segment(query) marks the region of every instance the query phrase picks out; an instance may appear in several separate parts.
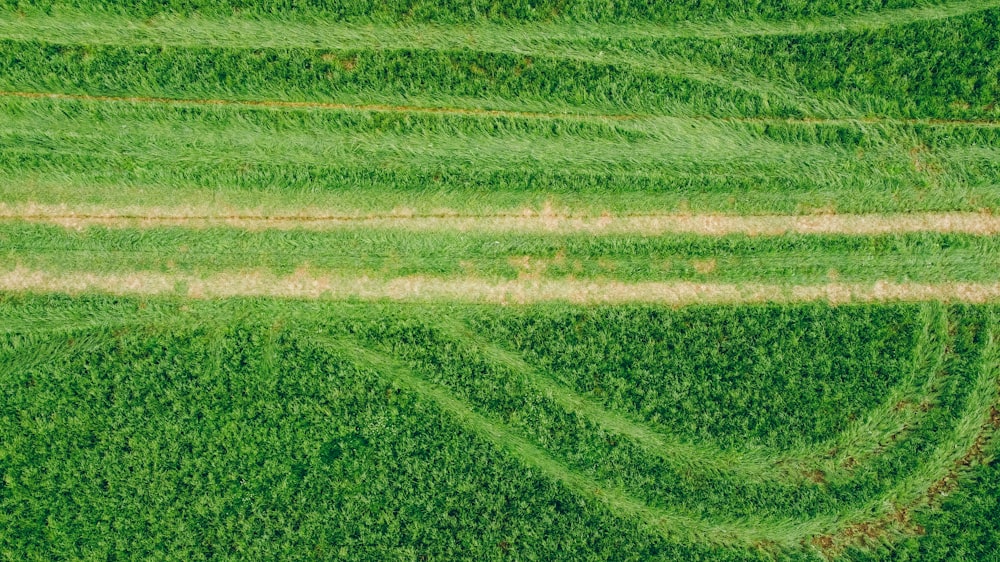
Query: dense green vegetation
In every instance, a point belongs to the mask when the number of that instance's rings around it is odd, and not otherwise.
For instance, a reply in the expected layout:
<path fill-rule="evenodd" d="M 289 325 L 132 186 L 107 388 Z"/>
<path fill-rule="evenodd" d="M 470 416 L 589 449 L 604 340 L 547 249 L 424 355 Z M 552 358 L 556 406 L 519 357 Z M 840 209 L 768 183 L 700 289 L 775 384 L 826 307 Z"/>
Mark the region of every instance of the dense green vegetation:
<path fill-rule="evenodd" d="M 3 404 L 0 443 L 2 551 L 22 558 L 105 557 L 117 552 L 192 557 L 505 557 L 604 558 L 809 559 L 821 552 L 812 536 L 836 533 L 856 518 L 877 518 L 887 497 L 896 505 L 921 505 L 928 488 L 965 454 L 952 446 L 977 435 L 998 400 L 996 342 L 990 334 L 995 309 L 922 306 L 832 307 L 825 305 L 666 309 L 653 307 L 579 308 L 557 305 L 515 309 L 237 300 L 206 302 L 97 298 L 7 297 L 0 301 Z M 892 392 L 929 321 L 946 312 L 949 319 L 943 385 L 907 435 L 868 438 L 877 453 L 825 481 L 784 473 L 756 473 L 746 467 L 690 467 L 614 429 L 615 418 L 647 426 L 666 440 L 713 434 L 698 445 L 730 456 L 824 438 L 848 426 Z M 601 364 L 584 342 L 603 337 L 629 344 L 614 356 L 636 367 L 614 366 L 619 396 L 647 390 L 642 364 L 663 364 L 680 393 L 705 405 L 681 416 L 690 426 L 643 418 L 610 394 L 574 385 L 569 369 Z M 989 514 L 994 467 L 971 462 L 978 483 L 939 508 L 965 532 L 935 527 L 931 518 L 919 541 L 904 539 L 893 552 L 962 552 L 995 531 Z M 767 368 L 734 366 L 718 354 L 719 337 L 752 355 L 780 346 L 798 369 L 771 361 Z M 515 335 L 538 340 L 538 353 L 523 353 L 525 371 L 481 346 L 496 345 L 522 357 Z M 550 389 L 564 386 L 598 408 L 567 408 Z M 663 353 L 682 341 L 693 364 L 672 366 Z M 560 349 L 562 366 L 551 366 L 544 356 Z M 732 402 L 733 393 L 758 396 L 753 403 Z M 885 528 L 883 540 L 913 531 Z M 778 398 L 786 399 L 787 415 L 777 415 Z M 762 437 L 742 443 L 733 437 L 756 434 Z"/>
<path fill-rule="evenodd" d="M 165 13 L 216 15 L 246 14 L 252 16 L 312 16 L 334 21 L 345 19 L 384 21 L 434 21 L 446 23 L 486 19 L 497 19 L 503 21 L 544 21 L 559 17 L 578 20 L 607 22 L 626 21 L 668 21 L 747 16 L 782 18 L 818 15 L 841 15 L 885 8 L 904 8 L 924 4 L 910 0 L 832 0 L 810 3 L 796 3 L 785 0 L 767 0 L 750 4 L 737 0 L 718 1 L 710 11 L 697 1 L 669 2 L 644 2 L 629 0 L 611 5 L 593 0 L 506 2 L 491 0 L 430 2 L 426 0 L 403 0 L 387 2 L 359 1 L 337 2 L 311 0 L 300 2 L 285 0 L 228 0 L 220 2 L 204 0 L 167 1 L 159 0 L 122 1 L 64 0 L 5 0 L 1 5 L 9 9 L 46 12 L 69 7 L 150 16 Z"/>
<path fill-rule="evenodd" d="M 1000 549 L 1000 468 L 997 463 L 1000 393 L 1000 0 L 514 0 L 220 0 L 0 0 L 0 559 L 369 560 L 986 560 Z"/>

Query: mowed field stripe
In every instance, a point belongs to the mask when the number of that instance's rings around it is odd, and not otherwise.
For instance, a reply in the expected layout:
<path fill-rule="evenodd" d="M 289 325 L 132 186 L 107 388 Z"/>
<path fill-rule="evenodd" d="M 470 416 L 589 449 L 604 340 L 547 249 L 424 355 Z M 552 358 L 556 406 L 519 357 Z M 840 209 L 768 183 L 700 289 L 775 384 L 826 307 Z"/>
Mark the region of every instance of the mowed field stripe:
<path fill-rule="evenodd" d="M 845 15 L 773 21 L 751 20 L 736 18 L 721 21 L 631 24 L 572 22 L 542 23 L 487 23 L 442 25 L 430 23 L 382 24 L 238 18 L 194 18 L 168 14 L 146 19 L 61 9 L 54 14 L 4 14 L 0 19 L 0 38 L 14 40 L 37 40 L 61 44 L 130 45 L 166 45 L 183 47 L 278 48 L 420 49 L 443 50 L 467 49 L 519 53 L 574 41 L 583 42 L 611 38 L 646 39 L 676 39 L 687 38 L 712 39 L 774 35 L 796 35 L 839 32 L 857 32 L 957 17 L 1000 6 L 999 0 L 968 0 L 934 5 L 883 10 Z"/>
<path fill-rule="evenodd" d="M 179 98 L 163 97 L 98 95 L 58 92 L 12 91 L 0 91 L 0 97 L 83 101 L 113 103 L 224 106 L 279 109 L 411 113 L 535 119 L 592 120 L 622 121 L 660 118 L 662 115 L 638 113 L 552 112 L 488 109 L 465 107 L 424 105 L 361 104 L 309 101 L 206 98 Z M 772 123 L 812 125 L 834 125 L 839 126 L 873 124 L 910 126 L 914 125 L 937 126 L 1000 127 L 1000 120 L 970 120 L 927 118 L 902 118 L 869 116 L 825 118 L 821 117 L 717 117 L 707 116 L 669 116 L 673 119 L 682 120 L 743 123 Z"/>
<path fill-rule="evenodd" d="M 755 215 L 691 214 L 674 213 L 631 215 L 603 213 L 596 216 L 558 211 L 546 206 L 540 209 L 529 207 L 504 213 L 475 215 L 446 210 L 431 214 L 422 214 L 400 209 L 382 214 L 335 214 L 319 209 L 276 210 L 269 213 L 247 209 L 239 210 L 207 207 L 193 208 L 144 208 L 112 209 L 93 207 L 79 209 L 62 205 L 13 205 L 0 203 L 0 221 L 19 221 L 57 225 L 71 229 L 93 227 L 116 228 L 139 228 L 180 227 L 200 229 L 222 226 L 250 230 L 288 230 L 292 229 L 329 230 L 348 228 L 378 228 L 423 231 L 630 234 L 644 235 L 685 234 L 716 236 L 735 234 L 757 235 L 806 234 L 878 235 L 926 232 L 970 234 L 987 236 L 1000 234 L 1000 214 L 961 212 L 878 214 Z"/>
<path fill-rule="evenodd" d="M 1000 283 L 917 283 L 886 281 L 870 283 L 831 283 L 810 285 L 751 283 L 637 282 L 521 279 L 505 281 L 479 277 L 439 277 L 419 275 L 381 279 L 364 276 L 315 275 L 301 270 L 284 277 L 262 270 L 236 271 L 207 275 L 140 272 L 109 274 L 82 271 L 71 273 L 17 267 L 0 273 L 0 291 L 21 292 L 100 293 L 122 295 L 172 295 L 194 298 L 255 297 L 279 297 L 309 299 L 345 299 L 435 302 L 447 301 L 472 303 L 521 304 L 554 301 L 582 304 L 657 303 L 666 305 L 805 302 L 824 301 L 833 304 L 939 300 L 948 302 L 991 303 L 1000 301 Z"/>

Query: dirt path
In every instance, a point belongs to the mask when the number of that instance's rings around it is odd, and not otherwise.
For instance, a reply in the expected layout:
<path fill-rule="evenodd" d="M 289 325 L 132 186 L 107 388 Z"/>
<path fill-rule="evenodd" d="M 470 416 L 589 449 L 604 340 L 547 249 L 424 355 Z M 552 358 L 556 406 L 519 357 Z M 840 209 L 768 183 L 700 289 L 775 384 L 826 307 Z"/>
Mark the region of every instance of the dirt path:
<path fill-rule="evenodd" d="M 418 275 L 385 279 L 315 274 L 302 270 L 287 276 L 277 276 L 269 272 L 250 270 L 205 276 L 146 272 L 119 274 L 33 270 L 19 267 L 0 273 L 0 291 L 81 293 L 92 292 L 126 295 L 175 295 L 196 298 L 241 297 L 278 297 L 316 299 L 356 298 L 366 300 L 478 302 L 500 304 L 523 304 L 553 301 L 592 304 L 642 302 L 672 305 L 826 301 L 830 303 L 916 301 L 937 300 L 955 302 L 982 303 L 1000 301 L 1000 284 L 962 283 L 927 284 L 880 281 L 870 284 L 833 283 L 818 285 L 695 283 L 689 282 L 638 282 L 563 280 L 523 280 L 501 281 L 475 277 L 447 278 Z"/>
<path fill-rule="evenodd" d="M 664 214 L 584 216 L 555 210 L 549 206 L 506 213 L 474 215 L 448 211 L 422 214 L 403 209 L 380 214 L 336 214 L 316 208 L 276 211 L 272 214 L 251 210 L 239 210 L 208 207 L 188 208 L 139 208 L 113 209 L 93 207 L 79 210 L 62 205 L 7 205 L 0 203 L 0 221 L 25 221 L 52 224 L 72 229 L 81 229 L 93 226 L 112 228 L 151 228 L 172 226 L 203 228 L 222 226 L 252 230 L 279 229 L 333 230 L 343 228 L 385 228 L 427 231 L 626 234 L 650 235 L 671 234 L 691 234 L 713 236 L 736 234 L 756 235 L 817 234 L 871 235 L 920 232 L 961 233 L 977 235 L 1000 235 L 1000 214 L 960 212 L 887 214 L 762 215 L 750 216 L 703 214 Z"/>

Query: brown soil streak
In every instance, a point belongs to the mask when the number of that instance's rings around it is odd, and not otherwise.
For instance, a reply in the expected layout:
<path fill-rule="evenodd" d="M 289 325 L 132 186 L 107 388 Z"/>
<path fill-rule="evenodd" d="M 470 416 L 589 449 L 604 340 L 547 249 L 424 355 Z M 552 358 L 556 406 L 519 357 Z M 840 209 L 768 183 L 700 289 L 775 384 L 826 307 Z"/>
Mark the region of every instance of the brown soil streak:
<path fill-rule="evenodd" d="M 1000 428 L 1000 412 L 996 403 L 990 407 L 989 418 L 981 427 L 973 444 L 946 474 L 931 484 L 925 493 L 915 499 L 905 506 L 898 506 L 891 512 L 878 518 L 849 525 L 835 534 L 814 536 L 809 542 L 815 547 L 828 559 L 834 559 L 850 546 L 866 546 L 884 543 L 893 535 L 903 533 L 921 535 L 925 532 L 923 527 L 911 520 L 910 511 L 918 507 L 938 505 L 946 496 L 957 488 L 960 474 L 975 465 L 984 462 L 987 457 L 987 446 Z"/>
<path fill-rule="evenodd" d="M 757 216 L 660 214 L 581 216 L 553 211 L 539 212 L 529 209 L 516 212 L 489 214 L 464 214 L 454 211 L 420 214 L 409 211 L 359 215 L 331 214 L 320 209 L 304 209 L 266 214 L 245 210 L 201 208 L 195 209 L 162 209 L 152 208 L 72 210 L 65 206 L 29 204 L 16 206 L 0 204 L 0 220 L 18 220 L 49 223 L 75 229 L 97 226 L 113 228 L 149 228 L 165 226 L 182 226 L 192 228 L 228 226 L 253 230 L 274 229 L 296 229 L 329 230 L 348 227 L 398 228 L 423 231 L 578 232 L 601 234 L 630 233 L 652 235 L 674 233 L 685 233 L 712 236 L 732 234 L 762 235 L 803 234 L 842 234 L 871 235 L 916 232 L 941 232 L 986 235 L 1000 234 L 1000 216 L 987 213 L 928 213 L 852 215 L 761 215 Z"/>

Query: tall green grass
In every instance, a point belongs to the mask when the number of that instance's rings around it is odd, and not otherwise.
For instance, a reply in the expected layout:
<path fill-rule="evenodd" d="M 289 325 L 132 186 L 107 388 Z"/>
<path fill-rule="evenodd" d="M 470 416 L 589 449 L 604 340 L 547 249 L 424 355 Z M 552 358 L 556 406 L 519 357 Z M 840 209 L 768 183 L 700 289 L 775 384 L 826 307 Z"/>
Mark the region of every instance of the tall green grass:
<path fill-rule="evenodd" d="M 716 3 L 709 9 L 694 0 L 679 2 L 641 2 L 630 0 L 610 5 L 592 0 L 521 2 L 502 3 L 490 0 L 433 2 L 425 0 L 400 0 L 389 2 L 376 2 L 369 0 L 352 0 L 347 2 L 270 0 L 264 2 L 248 0 L 227 0 L 223 2 L 200 0 L 141 0 L 136 2 L 91 0 L 5 0 L 0 6 L 15 10 L 49 12 L 71 7 L 99 12 L 122 13 L 148 17 L 163 13 L 210 15 L 224 15 L 240 14 L 255 17 L 307 17 L 341 21 L 429 21 L 443 23 L 490 20 L 511 21 L 546 21 L 556 19 L 575 21 L 619 22 L 642 21 L 664 22 L 731 17 L 786 18 L 824 15 L 831 16 L 890 8 L 905 8 L 925 4 L 911 0 L 865 0 L 861 1 L 831 0 L 809 3 L 794 3 L 783 0 L 767 0 L 750 5 L 734 0 Z"/>
<path fill-rule="evenodd" d="M 1 109 L 7 117 L 0 129 L 1 194 L 6 202 L 85 204 L 109 207 L 226 205 L 286 209 L 309 205 L 343 213 L 383 211 L 400 206 L 428 213 L 444 208 L 465 212 L 510 212 L 547 203 L 593 214 L 684 210 L 747 213 L 800 213 L 819 208 L 843 212 L 965 210 L 1000 208 L 996 179 L 995 129 L 970 130 L 959 126 L 760 124 L 665 118 L 622 122 L 483 116 L 259 108 L 5 99 Z"/>

